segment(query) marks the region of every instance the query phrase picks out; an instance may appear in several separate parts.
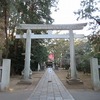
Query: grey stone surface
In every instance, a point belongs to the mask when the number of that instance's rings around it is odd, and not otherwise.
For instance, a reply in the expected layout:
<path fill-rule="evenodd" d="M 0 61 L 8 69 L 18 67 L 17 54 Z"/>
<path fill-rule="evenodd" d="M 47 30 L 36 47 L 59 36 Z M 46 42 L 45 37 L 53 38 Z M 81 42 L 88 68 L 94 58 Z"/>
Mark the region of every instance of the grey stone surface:
<path fill-rule="evenodd" d="M 37 99 L 42 100 L 68 100 L 66 99 L 70 100 L 74 100 L 74 99 L 68 91 L 64 86 L 55 73 L 52 69 L 53 68 L 48 68 L 43 76 L 35 89 L 32 94 L 29 98 L 28 100 L 37 100 L 35 99 L 39 100 Z"/>

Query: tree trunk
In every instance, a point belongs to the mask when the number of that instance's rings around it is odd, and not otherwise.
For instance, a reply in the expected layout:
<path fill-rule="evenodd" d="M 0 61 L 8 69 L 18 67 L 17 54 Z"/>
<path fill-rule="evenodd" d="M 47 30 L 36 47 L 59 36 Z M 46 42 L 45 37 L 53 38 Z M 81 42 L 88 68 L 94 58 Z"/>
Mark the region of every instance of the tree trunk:
<path fill-rule="evenodd" d="M 7 5 L 5 1 L 4 12 L 4 26 L 6 38 L 6 42 L 5 40 L 6 44 L 6 51 L 5 58 L 9 57 L 8 56 L 9 49 L 8 45 L 9 47 L 8 42 L 7 29 L 7 24 L 8 26 L 7 21 Z"/>

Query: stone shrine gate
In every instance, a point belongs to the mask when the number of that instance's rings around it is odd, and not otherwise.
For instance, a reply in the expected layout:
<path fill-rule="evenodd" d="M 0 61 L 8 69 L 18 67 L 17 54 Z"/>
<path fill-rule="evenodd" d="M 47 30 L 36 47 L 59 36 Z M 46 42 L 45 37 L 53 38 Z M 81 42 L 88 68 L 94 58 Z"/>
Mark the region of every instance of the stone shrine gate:
<path fill-rule="evenodd" d="M 73 30 L 81 30 L 88 24 L 86 23 L 81 23 L 79 24 L 65 24 L 61 25 L 60 23 L 60 25 L 50 24 L 19 24 L 21 25 L 17 26 L 17 29 L 27 30 L 27 33 L 25 33 L 22 35 L 16 35 L 16 37 L 17 39 L 26 38 L 26 43 L 25 58 L 24 73 L 24 77 L 23 81 L 26 82 L 31 82 L 29 78 L 30 70 L 30 62 L 31 46 L 31 39 L 42 39 L 55 38 L 53 39 L 57 38 L 61 38 L 65 39 L 69 38 L 70 40 L 70 60 L 71 76 L 71 80 L 77 80 L 76 67 L 75 61 L 75 57 L 74 42 L 74 37 L 77 38 L 83 38 L 84 36 L 83 34 L 75 35 L 74 36 Z M 69 34 L 65 34 L 61 35 L 57 34 L 42 34 L 38 35 L 38 34 L 31 33 L 31 30 L 68 30 L 69 32 Z"/>

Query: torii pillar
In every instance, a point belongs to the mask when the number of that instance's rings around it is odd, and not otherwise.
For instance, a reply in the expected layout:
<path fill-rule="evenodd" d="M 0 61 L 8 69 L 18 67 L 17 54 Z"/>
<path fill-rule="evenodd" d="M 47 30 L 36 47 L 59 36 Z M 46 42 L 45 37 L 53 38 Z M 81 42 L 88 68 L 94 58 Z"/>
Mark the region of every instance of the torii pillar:
<path fill-rule="evenodd" d="M 31 52 L 31 37 L 30 33 L 31 35 L 31 30 L 28 29 L 27 31 L 26 38 L 26 44 L 25 55 L 25 59 L 24 72 L 24 81 L 29 82 L 31 81 L 29 81 L 30 69 L 30 64 L 31 56 L 30 58 Z"/>
<path fill-rule="evenodd" d="M 77 79 L 77 75 L 76 71 L 77 73 L 76 68 L 75 54 L 74 41 L 74 37 L 73 30 L 69 30 L 69 32 L 70 38 L 69 36 L 70 40 L 70 61 L 71 75 L 71 80 L 76 80 Z"/>

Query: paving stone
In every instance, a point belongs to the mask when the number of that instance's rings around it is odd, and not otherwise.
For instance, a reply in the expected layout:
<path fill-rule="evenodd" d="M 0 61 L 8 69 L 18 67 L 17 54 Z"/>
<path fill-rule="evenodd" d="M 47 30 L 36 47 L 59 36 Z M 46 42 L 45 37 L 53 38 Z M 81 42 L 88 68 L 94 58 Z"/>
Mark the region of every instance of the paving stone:
<path fill-rule="evenodd" d="M 42 95 L 41 97 L 40 95 L 40 100 L 47 100 L 47 96 L 46 95 Z"/>
<path fill-rule="evenodd" d="M 46 96 L 50 97 L 54 97 L 54 94 L 49 94 Z"/>
<path fill-rule="evenodd" d="M 40 98 L 41 97 L 36 97 L 32 96 L 28 99 L 31 100 L 39 100 Z"/>
<path fill-rule="evenodd" d="M 56 94 L 55 93 L 55 97 L 60 97 L 62 95 Z"/>
<path fill-rule="evenodd" d="M 53 97 L 47 97 L 47 100 L 55 100 L 55 98 Z"/>
<path fill-rule="evenodd" d="M 55 100 L 63 100 L 63 98 L 61 97 L 55 97 Z"/>

